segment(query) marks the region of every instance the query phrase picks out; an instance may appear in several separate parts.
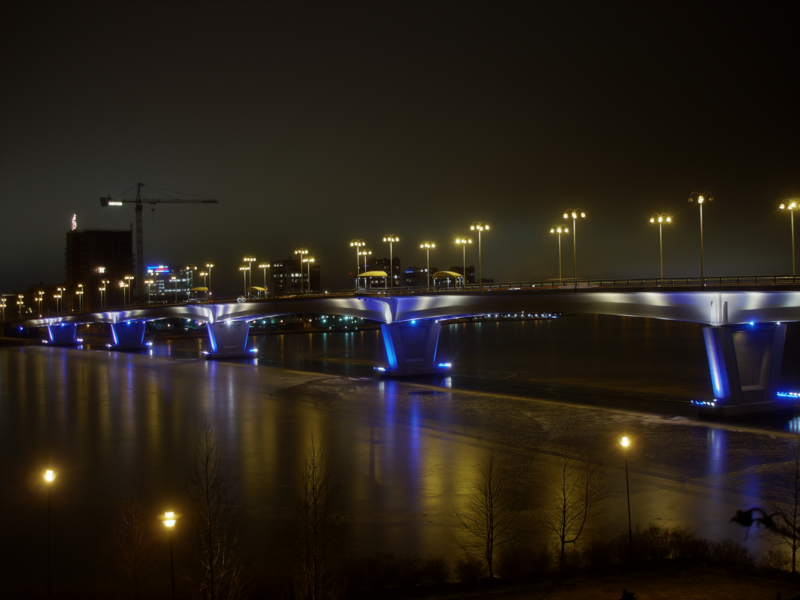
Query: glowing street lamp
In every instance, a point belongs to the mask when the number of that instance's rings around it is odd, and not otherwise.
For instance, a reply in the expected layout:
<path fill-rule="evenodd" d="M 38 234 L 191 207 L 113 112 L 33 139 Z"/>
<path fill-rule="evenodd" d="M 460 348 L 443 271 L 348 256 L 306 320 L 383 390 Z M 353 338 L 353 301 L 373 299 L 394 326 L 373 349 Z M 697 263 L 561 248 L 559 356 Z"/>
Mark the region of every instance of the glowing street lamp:
<path fill-rule="evenodd" d="M 456 244 L 462 246 L 462 269 L 463 267 L 462 276 L 462 288 L 464 288 L 466 284 L 466 261 L 465 256 L 467 244 L 468 245 L 472 244 L 472 239 L 468 238 L 457 238 L 455 241 Z"/>
<path fill-rule="evenodd" d="M 585 218 L 586 216 L 584 212 L 580 209 L 567 209 L 563 216 L 566 219 L 572 218 L 573 222 L 573 256 L 574 278 L 575 287 L 577 288 L 577 263 L 576 240 L 576 223 L 578 218 Z"/>
<path fill-rule="evenodd" d="M 132 282 L 135 278 L 136 277 L 129 275 L 125 275 L 124 278 L 127 284 L 126 286 L 128 289 L 128 304 L 132 304 L 131 290 Z"/>
<path fill-rule="evenodd" d="M 248 278 L 250 287 L 252 287 L 252 263 L 256 261 L 256 258 L 251 256 L 246 256 L 243 260 L 247 263 L 248 273 Z M 248 289 L 245 290 L 245 294 L 249 299 L 249 291 Z"/>
<path fill-rule="evenodd" d="M 34 300 L 39 303 L 38 312 L 38 313 L 41 318 L 42 314 L 42 304 L 43 296 L 45 292 L 43 291 L 39 291 L 37 292 L 37 296 Z"/>
<path fill-rule="evenodd" d="M 310 252 L 306 249 L 302 248 L 294 251 L 294 255 L 298 255 L 298 263 L 300 266 L 300 295 L 304 294 L 303 293 L 303 258 Z"/>
<path fill-rule="evenodd" d="M 124 281 L 119 281 L 118 283 L 123 292 L 123 307 L 126 306 L 125 294 L 125 290 L 128 286 L 128 284 Z"/>
<path fill-rule="evenodd" d="M 52 484 L 56 477 L 54 470 L 46 470 L 44 474 L 44 479 L 46 484 L 47 494 L 47 594 L 48 598 L 52 598 L 52 589 L 51 534 L 51 496 Z"/>
<path fill-rule="evenodd" d="M 151 286 L 156 282 L 152 279 L 148 279 L 143 282 L 147 285 L 148 300 L 148 304 L 151 303 Z"/>
<path fill-rule="evenodd" d="M 621 437 L 621 444 L 624 451 L 625 463 L 626 485 L 629 528 L 629 551 L 632 556 L 632 537 L 631 516 L 630 501 L 629 478 L 628 473 L 627 450 L 630 445 L 630 441 L 628 437 Z"/>
<path fill-rule="evenodd" d="M 266 270 L 272 266 L 268 263 L 262 263 L 258 265 L 258 268 L 262 268 L 263 272 L 265 296 L 266 298 L 268 288 L 267 287 Z"/>
<path fill-rule="evenodd" d="M 2 310 L 2 321 L 5 321 L 5 312 L 6 302 L 5 298 L 1 297 L 0 298 L 0 310 Z M 57 307 L 57 311 L 58 313 L 58 309 Z"/>
<path fill-rule="evenodd" d="M 101 293 L 101 308 L 105 308 L 107 304 L 107 285 L 111 282 L 108 280 L 101 280 L 103 287 L 99 288 L 99 290 Z"/>
<path fill-rule="evenodd" d="M 427 260 L 427 266 L 426 270 L 427 280 L 427 288 L 430 289 L 430 262 L 429 258 L 430 254 L 430 250 L 436 247 L 435 243 L 426 241 L 420 244 L 420 248 L 426 250 Z"/>
<path fill-rule="evenodd" d="M 78 283 L 80 284 L 77 284 L 79 289 L 75 292 L 79 299 L 79 310 L 82 311 L 83 309 L 83 294 L 84 296 L 83 284 Z"/>
<path fill-rule="evenodd" d="M 211 263 L 206 263 L 205 267 L 207 268 L 208 276 L 208 287 L 210 293 L 211 281 L 211 271 L 215 265 Z"/>
<path fill-rule="evenodd" d="M 792 273 L 793 277 L 796 276 L 795 265 L 795 242 L 793 220 L 794 211 L 800 208 L 800 202 L 796 199 L 791 199 L 785 203 L 781 203 L 779 208 L 782 210 L 788 210 L 790 215 L 792 246 Z"/>
<path fill-rule="evenodd" d="M 360 271 L 359 258 L 360 252 L 360 248 L 365 246 L 365 242 L 359 239 L 355 239 L 350 241 L 350 246 L 356 248 L 357 267 L 355 281 L 355 291 L 358 292 L 358 278 Z"/>
<path fill-rule="evenodd" d="M 246 298 L 247 294 L 247 275 L 249 268 L 248 266 L 242 266 L 238 269 L 243 273 L 243 279 L 244 295 Z"/>
<path fill-rule="evenodd" d="M 701 253 L 701 286 L 705 286 L 704 273 L 704 249 L 703 226 L 703 204 L 707 202 L 712 202 L 714 198 L 703 192 L 693 192 L 688 199 L 689 203 L 696 201 L 700 209 L 700 231 Z"/>
<path fill-rule="evenodd" d="M 662 232 L 663 224 L 672 222 L 671 216 L 665 213 L 661 214 L 655 213 L 650 219 L 650 223 L 658 223 L 659 227 L 660 256 L 660 278 L 664 279 L 663 262 L 663 234 Z"/>
<path fill-rule="evenodd" d="M 488 231 L 490 227 L 487 223 L 481 222 L 476 222 L 471 225 L 471 230 L 478 231 L 479 243 L 479 290 L 482 291 L 482 261 L 481 238 L 481 233 L 484 231 Z"/>
<path fill-rule="evenodd" d="M 551 234 L 558 233 L 559 265 L 559 281 L 562 282 L 562 262 L 561 239 L 561 235 L 570 233 L 568 227 L 559 225 L 554 225 L 550 230 Z"/>
<path fill-rule="evenodd" d="M 393 243 L 396 243 L 400 241 L 398 236 L 388 235 L 383 238 L 383 242 L 388 242 L 390 245 L 390 261 L 389 265 L 390 277 L 390 287 L 394 288 L 393 287 L 393 281 L 394 277 L 393 270 Z"/>
<path fill-rule="evenodd" d="M 22 308 L 24 305 L 24 295 L 18 295 L 16 304 L 18 305 L 18 315 L 21 320 L 21 314 Z"/>
<path fill-rule="evenodd" d="M 312 257 L 302 258 L 302 262 L 307 264 L 308 278 L 308 288 L 307 292 L 310 296 L 311 292 L 310 277 L 311 266 L 316 260 Z M 302 279 L 302 271 L 301 273 L 301 281 Z"/>
<path fill-rule="evenodd" d="M 161 515 L 157 518 L 162 521 L 168 532 L 170 556 L 171 579 L 172 589 L 172 598 L 175 600 L 176 596 L 175 586 L 174 569 L 173 544 L 172 533 L 177 521 L 182 515 L 173 511 L 168 511 Z"/>

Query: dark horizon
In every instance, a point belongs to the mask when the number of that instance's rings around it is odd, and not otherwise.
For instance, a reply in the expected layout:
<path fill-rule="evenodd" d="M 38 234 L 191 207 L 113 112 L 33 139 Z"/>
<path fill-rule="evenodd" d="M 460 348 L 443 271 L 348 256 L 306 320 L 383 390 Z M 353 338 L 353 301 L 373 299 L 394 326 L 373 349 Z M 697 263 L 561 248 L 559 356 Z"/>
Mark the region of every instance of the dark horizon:
<path fill-rule="evenodd" d="M 664 231 L 664 276 L 699 276 L 699 214 L 688 193 L 708 190 L 716 199 L 704 212 L 706 275 L 791 275 L 790 220 L 777 205 L 798 194 L 797 112 L 790 90 L 795 55 L 790 5 L 749 6 L 747 12 L 717 3 L 692 4 L 443 2 L 417 3 L 274 3 L 262 4 L 20 4 L 7 11 L 2 63 L 4 82 L 0 185 L 5 229 L 0 244 L 2 293 L 63 280 L 64 235 L 75 212 L 80 229 L 127 229 L 134 220 L 133 207 L 100 208 L 99 197 L 119 195 L 137 183 L 219 201 L 217 206 L 160 206 L 143 214 L 146 264 L 216 264 L 215 288 L 238 290 L 239 267 L 246 254 L 261 260 L 285 259 L 301 246 L 315 254 L 327 290 L 350 287 L 351 238 L 365 239 L 376 256 L 388 256 L 387 233 L 402 238 L 393 250 L 405 267 L 425 265 L 419 242 L 432 239 L 439 246 L 430 261 L 443 268 L 461 264 L 461 251 L 451 242 L 477 220 L 492 224 L 483 242 L 483 275 L 496 281 L 537 280 L 557 277 L 557 241 L 548 231 L 567 208 L 583 208 L 588 217 L 578 225 L 578 277 L 658 277 L 658 232 L 647 220 L 656 212 L 671 212 L 676 222 Z M 564 239 L 564 277 L 571 275 L 572 236 Z"/>

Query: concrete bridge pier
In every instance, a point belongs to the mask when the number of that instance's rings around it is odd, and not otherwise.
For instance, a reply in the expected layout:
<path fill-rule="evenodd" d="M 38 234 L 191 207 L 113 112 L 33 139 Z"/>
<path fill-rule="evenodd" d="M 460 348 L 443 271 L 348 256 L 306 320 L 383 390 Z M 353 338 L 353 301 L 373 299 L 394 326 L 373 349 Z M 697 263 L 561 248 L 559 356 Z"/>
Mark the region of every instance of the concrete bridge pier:
<path fill-rule="evenodd" d="M 146 321 L 130 320 L 111 324 L 111 329 L 113 340 L 112 348 L 117 349 L 142 349 L 145 345 L 143 339 L 146 327 Z"/>
<path fill-rule="evenodd" d="M 760 323 L 756 325 L 725 325 L 704 327 L 703 331 L 713 387 L 717 405 L 714 410 L 728 416 L 781 409 L 784 405 L 777 397 L 786 332 L 786 324 Z"/>
<path fill-rule="evenodd" d="M 387 376 L 427 374 L 440 371 L 445 367 L 439 367 L 436 362 L 436 356 L 441 326 L 437 320 L 431 319 L 381 324 L 381 331 L 390 368 L 385 372 Z"/>
<path fill-rule="evenodd" d="M 57 325 L 48 325 L 47 329 L 50 345 L 62 346 L 67 345 L 74 345 L 78 343 L 77 338 L 77 325 L 61 323 Z"/>
<path fill-rule="evenodd" d="M 251 356 L 253 354 L 247 351 L 247 342 L 249 334 L 249 323 L 245 321 L 237 321 L 229 320 L 227 321 L 219 321 L 207 324 L 207 328 L 211 347 L 211 352 L 206 355 L 207 358 L 225 358 Z"/>

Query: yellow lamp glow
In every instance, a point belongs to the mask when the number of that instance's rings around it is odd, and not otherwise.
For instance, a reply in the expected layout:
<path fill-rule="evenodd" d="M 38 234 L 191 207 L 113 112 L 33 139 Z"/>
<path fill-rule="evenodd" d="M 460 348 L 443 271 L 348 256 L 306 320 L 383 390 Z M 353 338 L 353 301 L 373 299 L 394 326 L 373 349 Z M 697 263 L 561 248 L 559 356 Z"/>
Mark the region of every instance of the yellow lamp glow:
<path fill-rule="evenodd" d="M 621 445 L 626 448 L 630 445 L 630 441 L 628 437 L 622 437 L 621 441 Z"/>
<path fill-rule="evenodd" d="M 44 478 L 46 482 L 51 483 L 56 478 L 55 474 L 53 470 L 47 470 L 44 475 Z"/>

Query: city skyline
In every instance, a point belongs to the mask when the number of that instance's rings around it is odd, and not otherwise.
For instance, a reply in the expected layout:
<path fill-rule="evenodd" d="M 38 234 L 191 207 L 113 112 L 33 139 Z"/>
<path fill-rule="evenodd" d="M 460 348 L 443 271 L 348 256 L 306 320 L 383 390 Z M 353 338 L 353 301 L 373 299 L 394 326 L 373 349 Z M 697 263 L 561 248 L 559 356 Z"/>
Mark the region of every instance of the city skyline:
<path fill-rule="evenodd" d="M 10 12 L 18 26 L 4 41 L 3 73 L 9 93 L 3 97 L 0 188 L 6 226 L 0 247 L 0 291 L 20 290 L 35 282 L 63 281 L 63 236 L 75 214 L 80 229 L 127 229 L 134 220 L 132 208 L 100 208 L 99 197 L 117 196 L 138 182 L 220 202 L 204 208 L 161 206 L 144 217 L 145 264 L 217 264 L 214 287 L 237 290 L 242 256 L 287 258 L 296 247 L 308 247 L 322 266 L 324 288 L 349 287 L 350 239 L 363 238 L 377 255 L 389 254 L 381 239 L 389 233 L 401 236 L 393 251 L 408 266 L 425 264 L 419 242 L 436 241 L 436 265 L 461 265 L 461 248 L 451 243 L 477 220 L 493 225 L 483 240 L 483 275 L 501 281 L 557 278 L 557 242 L 548 231 L 567 208 L 580 207 L 588 216 L 578 226 L 578 277 L 658 277 L 659 233 L 648 221 L 654 213 L 670 213 L 674 221 L 664 232 L 664 277 L 700 275 L 698 206 L 686 202 L 691 192 L 708 191 L 716 198 L 704 213 L 705 275 L 791 274 L 790 225 L 778 204 L 798 195 L 797 117 L 785 82 L 793 71 L 789 12 L 780 6 L 756 7 L 744 14 L 715 4 L 680 5 L 471 3 L 304 5 L 230 6 L 165 4 L 162 8 L 42 5 L 41 11 L 19 5 Z M 564 239 L 564 278 L 571 276 L 571 239 Z M 128 28 L 142 32 L 142 45 L 125 43 Z M 467 262 L 477 262 L 477 249 L 469 248 Z"/>

